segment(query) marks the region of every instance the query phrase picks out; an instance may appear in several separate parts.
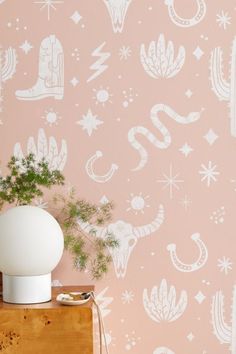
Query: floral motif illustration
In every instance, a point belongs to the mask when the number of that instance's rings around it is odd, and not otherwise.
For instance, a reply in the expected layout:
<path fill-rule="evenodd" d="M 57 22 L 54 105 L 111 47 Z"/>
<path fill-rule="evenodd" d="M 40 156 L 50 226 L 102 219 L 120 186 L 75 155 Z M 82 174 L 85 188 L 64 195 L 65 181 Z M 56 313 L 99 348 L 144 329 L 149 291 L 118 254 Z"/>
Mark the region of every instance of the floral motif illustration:
<path fill-rule="evenodd" d="M 49 168 L 53 170 L 56 169 L 62 171 L 65 165 L 67 157 L 67 145 L 64 139 L 61 142 L 61 149 L 59 152 L 57 143 L 54 137 L 50 136 L 48 140 L 43 129 L 41 128 L 38 133 L 38 140 L 36 144 L 34 137 L 30 137 L 28 140 L 26 152 L 27 155 L 33 153 L 37 161 L 40 161 L 43 157 L 49 164 Z M 20 143 L 16 143 L 14 149 L 14 156 L 20 159 L 24 158 L 24 154 Z"/>
<path fill-rule="evenodd" d="M 178 303 L 176 297 L 176 292 L 175 287 L 171 285 L 169 289 L 168 288 L 166 279 L 163 279 L 160 284 L 159 288 L 156 286 L 153 287 L 149 298 L 147 289 L 144 289 L 143 294 L 143 304 L 146 312 L 151 319 L 156 322 L 159 323 L 163 321 L 172 322 L 176 320 L 181 317 L 185 310 L 187 306 L 188 299 L 186 291 L 182 289 Z"/>
<path fill-rule="evenodd" d="M 171 78 L 178 74 L 184 64 L 185 60 L 185 48 L 182 46 L 180 46 L 176 58 L 174 58 L 174 47 L 172 41 L 165 43 L 165 38 L 163 34 L 160 34 L 159 38 L 157 42 L 153 41 L 149 44 L 148 52 L 146 52 L 144 43 L 140 46 L 140 59 L 144 69 L 150 77 L 157 79 L 160 78 Z"/>

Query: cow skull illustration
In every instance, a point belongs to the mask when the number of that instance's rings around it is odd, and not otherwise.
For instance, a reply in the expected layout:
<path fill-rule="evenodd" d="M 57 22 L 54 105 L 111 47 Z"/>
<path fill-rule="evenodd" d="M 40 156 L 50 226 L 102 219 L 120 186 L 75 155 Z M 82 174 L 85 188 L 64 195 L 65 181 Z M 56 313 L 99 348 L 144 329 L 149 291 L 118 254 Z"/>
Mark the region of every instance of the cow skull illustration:
<path fill-rule="evenodd" d="M 113 30 L 115 33 L 120 32 L 120 34 L 123 30 L 125 17 L 129 6 L 132 0 L 103 0 L 107 8 L 111 18 Z"/>
<path fill-rule="evenodd" d="M 119 242 L 119 247 L 114 249 L 110 249 L 110 251 L 113 261 L 117 278 L 125 278 L 129 258 L 139 238 L 147 236 L 153 233 L 159 229 L 164 220 L 164 207 L 161 205 L 159 205 L 159 209 L 156 217 L 151 223 L 142 226 L 134 227 L 129 223 L 122 220 L 119 220 L 114 223 L 109 224 L 107 227 L 95 227 L 89 224 L 78 221 L 80 226 L 84 231 L 88 233 L 92 231 L 96 231 L 96 236 L 103 238 L 108 234 L 113 234 Z"/>

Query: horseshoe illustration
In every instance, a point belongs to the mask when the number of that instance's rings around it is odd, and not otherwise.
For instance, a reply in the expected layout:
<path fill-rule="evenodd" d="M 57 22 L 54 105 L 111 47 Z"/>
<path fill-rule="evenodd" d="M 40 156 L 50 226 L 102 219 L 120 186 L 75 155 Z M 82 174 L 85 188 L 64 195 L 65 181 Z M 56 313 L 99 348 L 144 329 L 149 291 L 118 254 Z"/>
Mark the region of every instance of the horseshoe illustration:
<path fill-rule="evenodd" d="M 206 247 L 202 240 L 200 238 L 200 233 L 196 233 L 191 236 L 191 239 L 197 244 L 200 253 L 198 259 L 194 263 L 190 264 L 188 264 L 181 262 L 176 253 L 176 245 L 174 244 L 168 244 L 167 249 L 170 253 L 171 258 L 172 262 L 176 269 L 182 272 L 192 272 L 197 270 L 203 267 L 205 264 L 208 258 L 208 252 Z"/>
<path fill-rule="evenodd" d="M 178 15 L 177 14 L 174 7 L 174 1 L 176 0 L 165 0 L 165 5 L 169 6 L 168 7 L 168 10 L 169 16 L 173 23 L 180 27 L 191 27 L 197 25 L 205 17 L 206 11 L 206 7 L 205 0 L 196 0 L 198 8 L 197 13 L 191 18 L 187 19 L 183 18 Z"/>
<path fill-rule="evenodd" d="M 118 168 L 119 167 L 115 164 L 112 164 L 110 169 L 107 173 L 103 175 L 99 175 L 95 174 L 93 167 L 95 161 L 103 156 L 103 153 L 100 151 L 96 151 L 96 153 L 90 158 L 89 159 L 86 164 L 86 171 L 89 177 L 95 181 L 96 182 L 100 183 L 104 183 L 110 180 L 112 177 L 114 173 Z"/>

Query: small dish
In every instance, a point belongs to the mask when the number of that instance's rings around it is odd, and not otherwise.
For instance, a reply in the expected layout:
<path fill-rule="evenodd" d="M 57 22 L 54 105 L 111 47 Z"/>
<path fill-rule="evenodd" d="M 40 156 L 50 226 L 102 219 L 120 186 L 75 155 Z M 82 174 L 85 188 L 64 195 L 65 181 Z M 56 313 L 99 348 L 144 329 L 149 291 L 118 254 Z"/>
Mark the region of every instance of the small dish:
<path fill-rule="evenodd" d="M 58 295 L 57 294 L 56 301 L 64 305 L 81 305 L 87 303 L 90 299 L 90 295 L 89 297 L 85 299 L 76 300 L 73 298 L 82 294 L 81 292 L 72 292 L 68 293 L 62 293 Z"/>

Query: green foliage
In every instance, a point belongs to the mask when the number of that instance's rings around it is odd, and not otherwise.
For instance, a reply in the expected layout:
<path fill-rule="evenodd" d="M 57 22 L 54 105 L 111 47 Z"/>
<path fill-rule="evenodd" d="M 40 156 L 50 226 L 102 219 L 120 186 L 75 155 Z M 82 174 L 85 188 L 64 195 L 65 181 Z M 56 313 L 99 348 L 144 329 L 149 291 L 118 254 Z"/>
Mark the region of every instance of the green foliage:
<path fill-rule="evenodd" d="M 84 232 L 78 223 L 78 219 L 83 222 L 87 222 L 91 225 L 98 226 L 103 225 L 111 219 L 111 212 L 113 208 L 113 204 L 109 203 L 99 206 L 75 197 L 75 192 L 73 189 L 67 198 L 58 194 L 53 201 L 59 211 L 56 217 L 63 230 L 65 242 L 65 247 L 73 256 L 74 266 L 80 270 L 88 269 L 94 279 L 100 279 L 108 270 L 112 260 L 109 252 L 109 248 L 111 249 L 119 246 L 118 242 L 113 235 L 108 234 L 103 238 L 97 237 L 95 228 L 88 234 Z"/>
<path fill-rule="evenodd" d="M 12 204 L 19 205 L 23 205 L 30 204 L 35 197 L 38 197 L 44 195 L 40 187 L 44 187 L 49 188 L 54 185 L 62 185 L 64 182 L 64 178 L 60 171 L 56 170 L 51 171 L 49 168 L 48 163 L 43 159 L 37 163 L 33 154 L 30 154 L 25 157 L 26 158 L 18 159 L 16 157 L 12 156 L 7 166 L 10 171 L 8 175 L 4 177 L 0 176 L 0 209 L 4 204 L 6 202 Z"/>
<path fill-rule="evenodd" d="M 100 279 L 108 270 L 111 259 L 109 252 L 109 248 L 118 247 L 118 242 L 113 236 L 108 234 L 102 239 L 97 237 L 95 229 L 88 234 L 84 233 L 78 223 L 78 219 L 89 224 L 96 226 L 102 225 L 111 219 L 112 203 L 108 203 L 100 206 L 91 203 L 83 199 L 75 198 L 75 190 L 72 190 L 68 197 L 61 195 L 56 195 L 53 200 L 53 206 L 50 210 L 52 214 L 58 221 L 64 234 L 64 241 L 65 247 L 73 256 L 74 266 L 80 270 L 88 269 L 94 279 Z M 0 210 L 5 203 L 17 205 L 22 205 L 31 204 L 34 199 L 43 195 L 42 187 L 51 188 L 51 186 L 64 184 L 64 177 L 59 170 L 50 170 L 48 163 L 43 159 L 37 162 L 33 153 L 21 159 L 12 156 L 7 166 L 10 172 L 4 177 L 0 176 Z"/>

